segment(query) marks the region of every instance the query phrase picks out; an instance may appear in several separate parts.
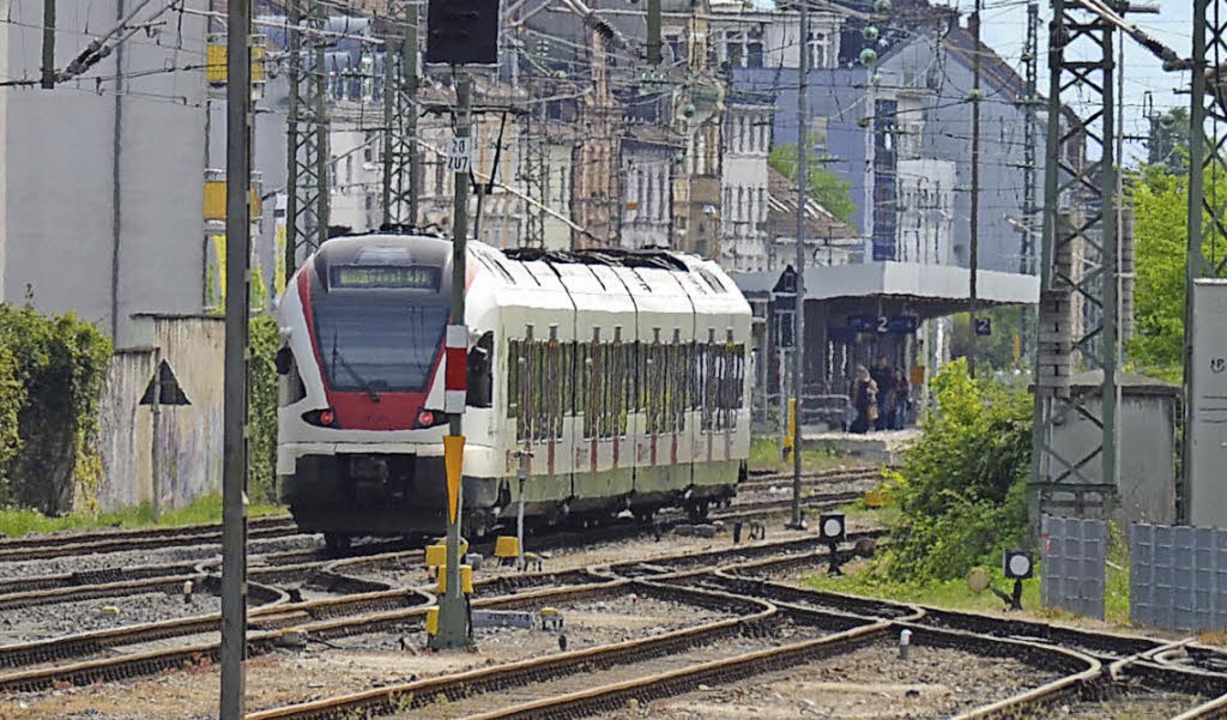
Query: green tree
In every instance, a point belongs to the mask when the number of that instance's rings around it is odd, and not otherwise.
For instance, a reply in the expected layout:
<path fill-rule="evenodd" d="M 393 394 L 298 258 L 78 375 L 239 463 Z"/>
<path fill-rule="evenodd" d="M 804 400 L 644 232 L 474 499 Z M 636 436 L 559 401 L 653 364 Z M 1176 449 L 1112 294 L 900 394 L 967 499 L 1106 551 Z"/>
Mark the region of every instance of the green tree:
<path fill-rule="evenodd" d="M 1127 348 L 1130 361 L 1147 373 L 1179 377 L 1182 358 L 1185 299 L 1185 280 L 1187 232 L 1187 178 L 1183 175 L 1170 173 L 1165 166 L 1148 166 L 1133 175 L 1129 197 L 1134 213 L 1135 252 L 1134 335 Z"/>
<path fill-rule="evenodd" d="M 851 195 L 851 182 L 843 179 L 829 170 L 822 164 L 826 157 L 819 157 L 812 160 L 809 176 L 809 195 L 842 222 L 848 223 L 856 207 Z M 795 181 L 797 176 L 797 144 L 781 144 L 769 152 L 768 163 L 771 168 Z"/>

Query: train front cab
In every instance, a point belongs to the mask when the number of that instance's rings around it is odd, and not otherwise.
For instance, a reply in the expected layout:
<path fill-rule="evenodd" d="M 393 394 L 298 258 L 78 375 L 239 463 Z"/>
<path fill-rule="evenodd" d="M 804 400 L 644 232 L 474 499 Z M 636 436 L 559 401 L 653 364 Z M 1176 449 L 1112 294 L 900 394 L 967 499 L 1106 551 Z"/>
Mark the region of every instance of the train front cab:
<path fill-rule="evenodd" d="M 285 346 L 277 356 L 281 378 L 277 467 L 281 496 L 303 531 L 324 533 L 331 545 L 343 545 L 350 536 L 437 533 L 446 529 L 446 484 L 442 449 L 447 419 L 443 413 L 442 358 L 450 288 L 450 243 L 431 238 L 389 238 L 332 240 L 300 269 L 279 310 Z M 470 355 L 471 411 L 465 425 L 480 425 L 490 403 L 493 332 L 482 335 Z M 474 480 L 465 483 L 466 522 L 481 524 L 497 500 L 498 482 Z M 482 456 L 483 452 L 480 433 L 465 455 Z"/>

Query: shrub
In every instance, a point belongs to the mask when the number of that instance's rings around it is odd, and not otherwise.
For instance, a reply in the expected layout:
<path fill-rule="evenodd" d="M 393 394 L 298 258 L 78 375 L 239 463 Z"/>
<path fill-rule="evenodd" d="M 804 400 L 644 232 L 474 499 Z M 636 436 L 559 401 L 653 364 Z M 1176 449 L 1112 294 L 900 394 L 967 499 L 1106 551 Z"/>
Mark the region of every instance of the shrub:
<path fill-rule="evenodd" d="M 1021 539 L 1027 523 L 1026 480 L 1031 458 L 1031 400 L 1027 395 L 987 382 L 971 380 L 964 361 L 960 360 L 945 367 L 932 383 L 937 407 L 922 418 L 923 436 L 909 449 L 901 472 L 894 477 L 894 495 L 900 512 L 891 530 L 891 543 L 877 567 L 891 580 L 937 579 L 946 580 L 961 577 L 979 562 L 997 562 L 1004 547 Z"/>
<path fill-rule="evenodd" d="M 249 419 L 250 433 L 248 446 L 249 494 L 253 502 L 276 501 L 275 488 L 278 388 L 278 377 L 275 367 L 275 356 L 280 344 L 278 325 L 275 316 L 261 313 L 252 315 L 250 327 L 249 396 Z"/>
<path fill-rule="evenodd" d="M 98 406 L 112 347 L 108 338 L 91 325 L 72 315 L 41 316 L 28 302 L 22 309 L 0 305 L 0 343 L 12 364 L 12 378 L 21 388 L 13 391 L 0 360 L 0 399 L 14 401 L 0 412 L 0 420 L 16 418 L 15 425 L 21 451 L 3 456 L 13 448 L 11 439 L 0 433 L 0 460 L 3 464 L 4 500 L 49 513 L 71 510 L 77 481 L 89 501 L 102 471 L 94 444 L 98 429 Z"/>

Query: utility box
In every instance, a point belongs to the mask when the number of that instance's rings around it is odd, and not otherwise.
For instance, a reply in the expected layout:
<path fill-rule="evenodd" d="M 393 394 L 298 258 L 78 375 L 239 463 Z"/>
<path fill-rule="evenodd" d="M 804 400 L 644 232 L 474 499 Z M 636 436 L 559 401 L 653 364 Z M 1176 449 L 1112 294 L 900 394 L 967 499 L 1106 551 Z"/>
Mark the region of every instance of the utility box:
<path fill-rule="evenodd" d="M 1114 519 L 1125 525 L 1136 522 L 1173 523 L 1176 516 L 1176 401 L 1180 391 L 1178 386 L 1153 378 L 1123 373 L 1117 373 L 1120 398 L 1117 414 L 1119 484 L 1114 486 L 1102 480 L 1102 459 L 1098 454 L 1081 466 L 1081 473 L 1058 478 L 1066 467 L 1054 461 L 1049 470 L 1051 476 L 1040 479 L 1040 510 L 1056 517 Z M 1076 464 L 1101 444 L 1102 430 L 1097 421 L 1071 408 L 1067 409 L 1054 419 L 1051 440 L 1054 454 Z M 1103 370 L 1094 370 L 1069 377 L 1070 394 L 1095 418 L 1102 417 L 1101 398 L 1104 375 Z"/>
<path fill-rule="evenodd" d="M 1188 503 L 1190 524 L 1196 527 L 1227 528 L 1227 484 L 1224 480 L 1224 470 L 1227 466 L 1227 280 L 1201 279 L 1194 283 L 1193 347 L 1190 382 L 1191 423 L 1190 482 Z"/>

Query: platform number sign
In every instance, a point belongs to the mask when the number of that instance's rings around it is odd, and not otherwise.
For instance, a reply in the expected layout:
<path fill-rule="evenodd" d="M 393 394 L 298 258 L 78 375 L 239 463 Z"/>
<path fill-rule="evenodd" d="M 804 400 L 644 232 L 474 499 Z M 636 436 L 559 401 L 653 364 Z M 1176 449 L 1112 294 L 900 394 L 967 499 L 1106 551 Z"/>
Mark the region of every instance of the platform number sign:
<path fill-rule="evenodd" d="M 992 332 L 991 318 L 975 318 L 975 334 L 978 336 L 991 336 Z"/>
<path fill-rule="evenodd" d="M 472 148 L 472 139 L 467 137 L 459 137 L 450 139 L 448 154 L 448 171 L 455 173 L 469 173 L 471 168 Z"/>

